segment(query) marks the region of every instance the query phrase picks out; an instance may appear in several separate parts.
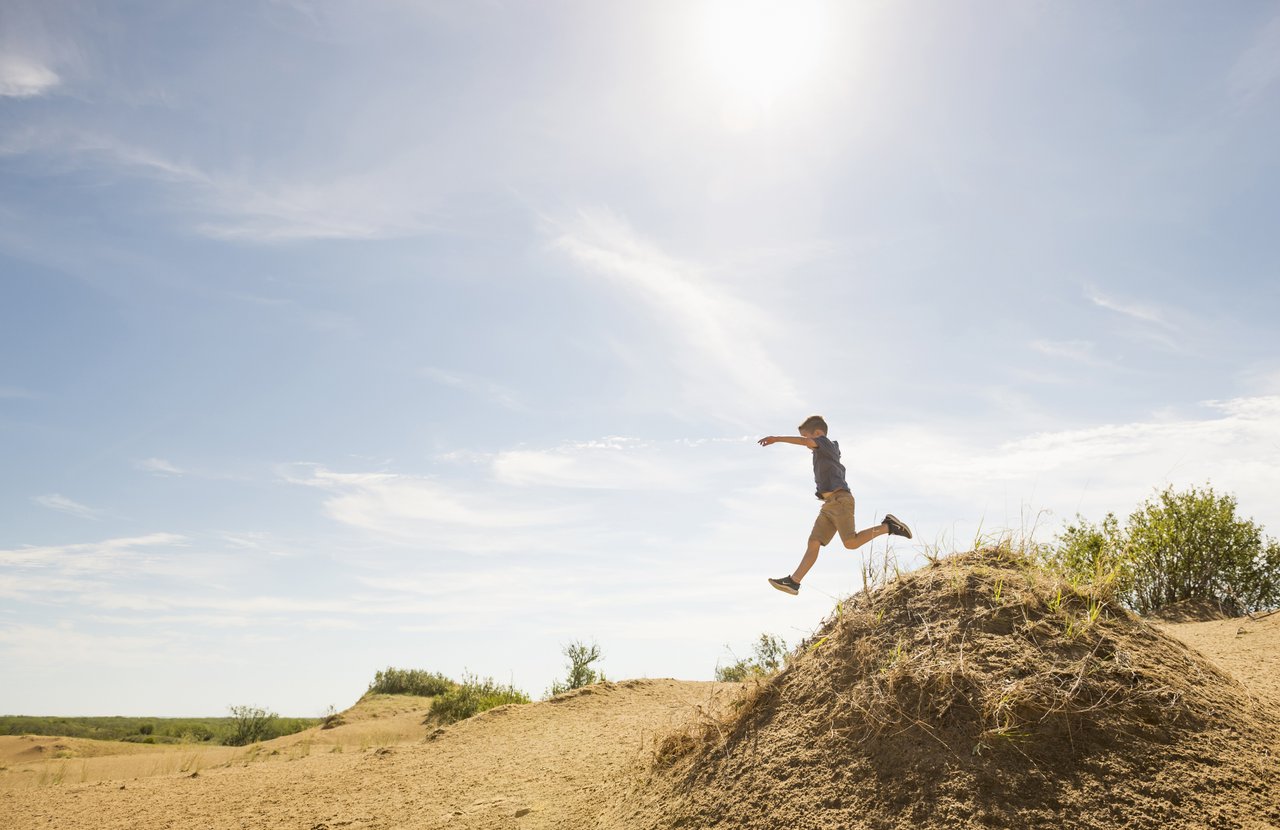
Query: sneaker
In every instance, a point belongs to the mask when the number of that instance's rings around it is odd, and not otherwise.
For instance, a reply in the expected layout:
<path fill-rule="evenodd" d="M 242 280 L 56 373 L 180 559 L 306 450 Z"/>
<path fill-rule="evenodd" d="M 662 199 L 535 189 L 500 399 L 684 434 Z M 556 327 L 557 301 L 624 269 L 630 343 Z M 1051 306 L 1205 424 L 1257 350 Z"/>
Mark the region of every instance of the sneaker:
<path fill-rule="evenodd" d="M 883 523 L 888 527 L 890 535 L 895 535 L 902 536 L 909 539 L 913 537 L 909 527 L 892 514 L 886 514 Z"/>
<path fill-rule="evenodd" d="M 767 581 L 778 590 L 794 595 L 798 594 L 801 585 L 788 576 L 777 579 L 771 578 Z"/>

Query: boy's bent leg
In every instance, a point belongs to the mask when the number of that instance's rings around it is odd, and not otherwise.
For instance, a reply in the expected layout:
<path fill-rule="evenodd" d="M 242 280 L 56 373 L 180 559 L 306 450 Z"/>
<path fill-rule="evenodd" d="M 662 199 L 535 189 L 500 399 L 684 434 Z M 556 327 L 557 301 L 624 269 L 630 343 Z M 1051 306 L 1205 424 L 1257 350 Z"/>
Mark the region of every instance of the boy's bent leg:
<path fill-rule="evenodd" d="M 880 524 L 860 531 L 848 538 L 842 538 L 842 542 L 846 548 L 852 550 L 858 548 L 877 537 L 888 534 L 890 530 L 886 524 Z"/>

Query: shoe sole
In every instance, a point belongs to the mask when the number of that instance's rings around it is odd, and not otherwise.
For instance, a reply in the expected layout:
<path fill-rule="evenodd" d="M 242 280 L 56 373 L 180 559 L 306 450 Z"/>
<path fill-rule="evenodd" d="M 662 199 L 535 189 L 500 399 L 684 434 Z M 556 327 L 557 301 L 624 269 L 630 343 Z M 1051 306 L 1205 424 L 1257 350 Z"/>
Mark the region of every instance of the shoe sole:
<path fill-rule="evenodd" d="M 798 595 L 798 590 L 790 587 L 771 578 L 767 580 L 775 589 L 793 595 Z"/>
<path fill-rule="evenodd" d="M 903 536 L 904 538 L 911 539 L 912 535 L 910 528 L 904 523 L 892 514 L 886 514 L 885 521 L 890 524 L 891 534 Z M 892 529 L 895 524 L 902 532 L 896 534 Z"/>

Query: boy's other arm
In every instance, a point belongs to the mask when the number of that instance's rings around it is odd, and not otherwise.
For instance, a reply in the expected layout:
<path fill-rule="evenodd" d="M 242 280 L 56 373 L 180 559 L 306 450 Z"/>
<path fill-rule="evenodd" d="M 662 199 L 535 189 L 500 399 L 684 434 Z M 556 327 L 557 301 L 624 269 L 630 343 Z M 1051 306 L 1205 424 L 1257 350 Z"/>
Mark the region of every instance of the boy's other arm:
<path fill-rule="evenodd" d="M 768 446 L 775 443 L 787 443 L 806 447 L 812 449 L 817 447 L 816 443 L 813 439 L 800 436 L 769 436 L 758 440 L 758 443 L 762 446 Z"/>

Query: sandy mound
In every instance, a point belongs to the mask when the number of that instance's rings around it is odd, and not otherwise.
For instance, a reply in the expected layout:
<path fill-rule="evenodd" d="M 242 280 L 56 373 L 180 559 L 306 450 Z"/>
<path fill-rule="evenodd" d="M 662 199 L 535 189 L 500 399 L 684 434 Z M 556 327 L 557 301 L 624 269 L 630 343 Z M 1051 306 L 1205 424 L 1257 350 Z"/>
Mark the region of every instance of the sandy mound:
<path fill-rule="evenodd" d="M 842 604 L 781 674 L 758 688 L 729 722 L 707 722 L 659 743 L 655 773 L 620 810 L 618 818 L 637 827 L 826 828 L 1083 827 L 1087 828 L 1280 827 L 1280 716 L 1275 707 L 1158 627 L 1049 579 L 1012 555 L 989 551 L 953 557 Z"/>
<path fill-rule="evenodd" d="M 1229 619 L 1241 616 L 1238 607 L 1230 602 L 1217 602 L 1206 599 L 1188 599 L 1165 606 L 1152 613 L 1149 617 L 1152 621 L 1168 623 L 1198 622 Z"/>

